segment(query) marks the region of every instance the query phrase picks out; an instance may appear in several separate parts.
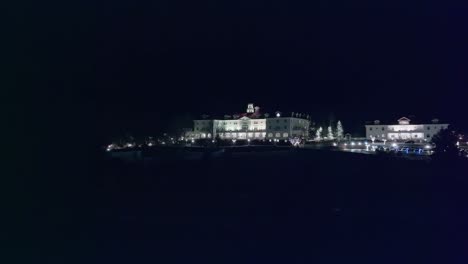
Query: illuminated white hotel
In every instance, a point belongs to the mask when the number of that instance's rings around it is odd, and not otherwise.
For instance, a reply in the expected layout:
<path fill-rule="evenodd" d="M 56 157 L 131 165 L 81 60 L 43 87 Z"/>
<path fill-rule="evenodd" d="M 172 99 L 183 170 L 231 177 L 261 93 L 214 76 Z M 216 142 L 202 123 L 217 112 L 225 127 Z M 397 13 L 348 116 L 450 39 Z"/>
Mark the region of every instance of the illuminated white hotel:
<path fill-rule="evenodd" d="M 187 137 L 195 139 L 204 138 L 215 138 L 218 136 L 223 139 L 277 139 L 304 138 L 308 137 L 309 126 L 310 122 L 305 114 L 293 113 L 289 116 L 284 116 L 281 112 L 277 112 L 272 116 L 260 113 L 260 107 L 249 104 L 245 113 L 230 115 L 225 115 L 223 119 L 212 119 L 194 120 L 194 130 L 186 134 Z"/>
<path fill-rule="evenodd" d="M 401 117 L 403 118 L 398 119 L 398 124 L 394 124 L 388 125 L 380 124 L 379 120 L 374 121 L 374 125 L 366 125 L 366 138 L 370 139 L 391 140 L 403 140 L 426 141 L 430 141 L 434 135 L 438 133 L 441 130 L 447 128 L 449 124 L 439 124 L 439 120 L 435 119 L 432 120 L 432 123 L 428 124 L 410 124 L 411 120 L 405 117 Z"/>

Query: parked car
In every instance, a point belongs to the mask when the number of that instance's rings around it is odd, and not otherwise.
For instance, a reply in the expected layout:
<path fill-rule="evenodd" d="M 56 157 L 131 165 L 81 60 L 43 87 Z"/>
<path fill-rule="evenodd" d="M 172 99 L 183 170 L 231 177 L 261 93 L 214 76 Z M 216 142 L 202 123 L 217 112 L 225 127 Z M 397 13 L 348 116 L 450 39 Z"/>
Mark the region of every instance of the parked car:
<path fill-rule="evenodd" d="M 422 152 L 422 154 L 428 155 L 432 154 L 432 151 L 428 149 L 424 149 Z"/>
<path fill-rule="evenodd" d="M 407 148 L 401 148 L 397 151 L 400 153 L 409 153 L 410 149 L 406 147 Z"/>

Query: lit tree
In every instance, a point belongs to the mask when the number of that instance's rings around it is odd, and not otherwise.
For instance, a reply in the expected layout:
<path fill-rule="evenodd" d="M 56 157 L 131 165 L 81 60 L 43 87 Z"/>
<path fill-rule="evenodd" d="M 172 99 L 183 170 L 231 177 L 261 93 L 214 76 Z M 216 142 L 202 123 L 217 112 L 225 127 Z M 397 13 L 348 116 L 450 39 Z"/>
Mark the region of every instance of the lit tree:
<path fill-rule="evenodd" d="M 328 126 L 328 131 L 327 138 L 329 139 L 333 139 L 334 138 L 333 133 L 332 127 L 330 126 Z"/>
<path fill-rule="evenodd" d="M 338 139 L 342 139 L 344 134 L 342 133 L 344 133 L 343 128 L 341 123 L 342 122 L 338 120 L 337 125 L 336 131 L 336 135 Z"/>
<path fill-rule="evenodd" d="M 321 140 L 322 127 L 319 127 L 316 132 L 316 136 L 315 139 L 317 140 Z"/>

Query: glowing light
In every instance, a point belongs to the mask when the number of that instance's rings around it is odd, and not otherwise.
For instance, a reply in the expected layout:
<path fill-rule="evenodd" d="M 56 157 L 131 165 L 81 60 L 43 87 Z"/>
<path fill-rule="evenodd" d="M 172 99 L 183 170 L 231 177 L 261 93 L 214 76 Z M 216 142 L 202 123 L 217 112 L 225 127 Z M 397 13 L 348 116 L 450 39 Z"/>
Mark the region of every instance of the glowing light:
<path fill-rule="evenodd" d="M 392 146 L 393 147 L 397 147 L 397 144 L 396 143 L 392 143 L 391 147 Z"/>
<path fill-rule="evenodd" d="M 358 142 L 358 145 L 361 145 L 361 142 Z"/>
<path fill-rule="evenodd" d="M 150 143 L 149 142 L 148 146 L 152 146 L 154 144 Z"/>
<path fill-rule="evenodd" d="M 334 141 L 333 146 L 337 146 L 337 142 L 336 144 Z"/>
<path fill-rule="evenodd" d="M 351 145 L 354 146 L 355 144 L 355 142 L 351 142 Z"/>
<path fill-rule="evenodd" d="M 426 150 L 427 149 L 430 149 L 432 147 L 429 145 L 425 145 Z"/>
<path fill-rule="evenodd" d="M 347 143 L 344 143 L 344 146 L 347 146 Z"/>
<path fill-rule="evenodd" d="M 280 117 L 280 113 L 278 113 L 280 112 L 276 113 L 276 117 Z"/>
<path fill-rule="evenodd" d="M 215 143 L 215 140 L 212 140 L 212 143 Z"/>

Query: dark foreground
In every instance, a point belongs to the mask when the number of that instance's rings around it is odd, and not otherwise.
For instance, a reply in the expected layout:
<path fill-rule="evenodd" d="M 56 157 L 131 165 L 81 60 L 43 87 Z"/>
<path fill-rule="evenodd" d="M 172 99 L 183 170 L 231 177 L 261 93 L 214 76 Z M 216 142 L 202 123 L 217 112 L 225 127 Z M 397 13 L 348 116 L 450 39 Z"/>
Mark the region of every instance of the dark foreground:
<path fill-rule="evenodd" d="M 77 182 L 71 193 L 54 191 L 54 186 L 39 186 L 52 194 L 47 198 L 37 202 L 37 208 L 24 218 L 34 218 L 34 226 L 22 231 L 32 239 L 11 244 L 9 250 L 31 263 L 393 263 L 468 263 L 468 172 L 465 165 L 432 164 L 425 161 L 389 160 L 380 157 L 347 153 L 295 150 L 259 154 L 253 153 L 239 154 L 216 159 L 148 161 L 128 164 L 117 161 L 104 161 L 93 176 Z"/>

